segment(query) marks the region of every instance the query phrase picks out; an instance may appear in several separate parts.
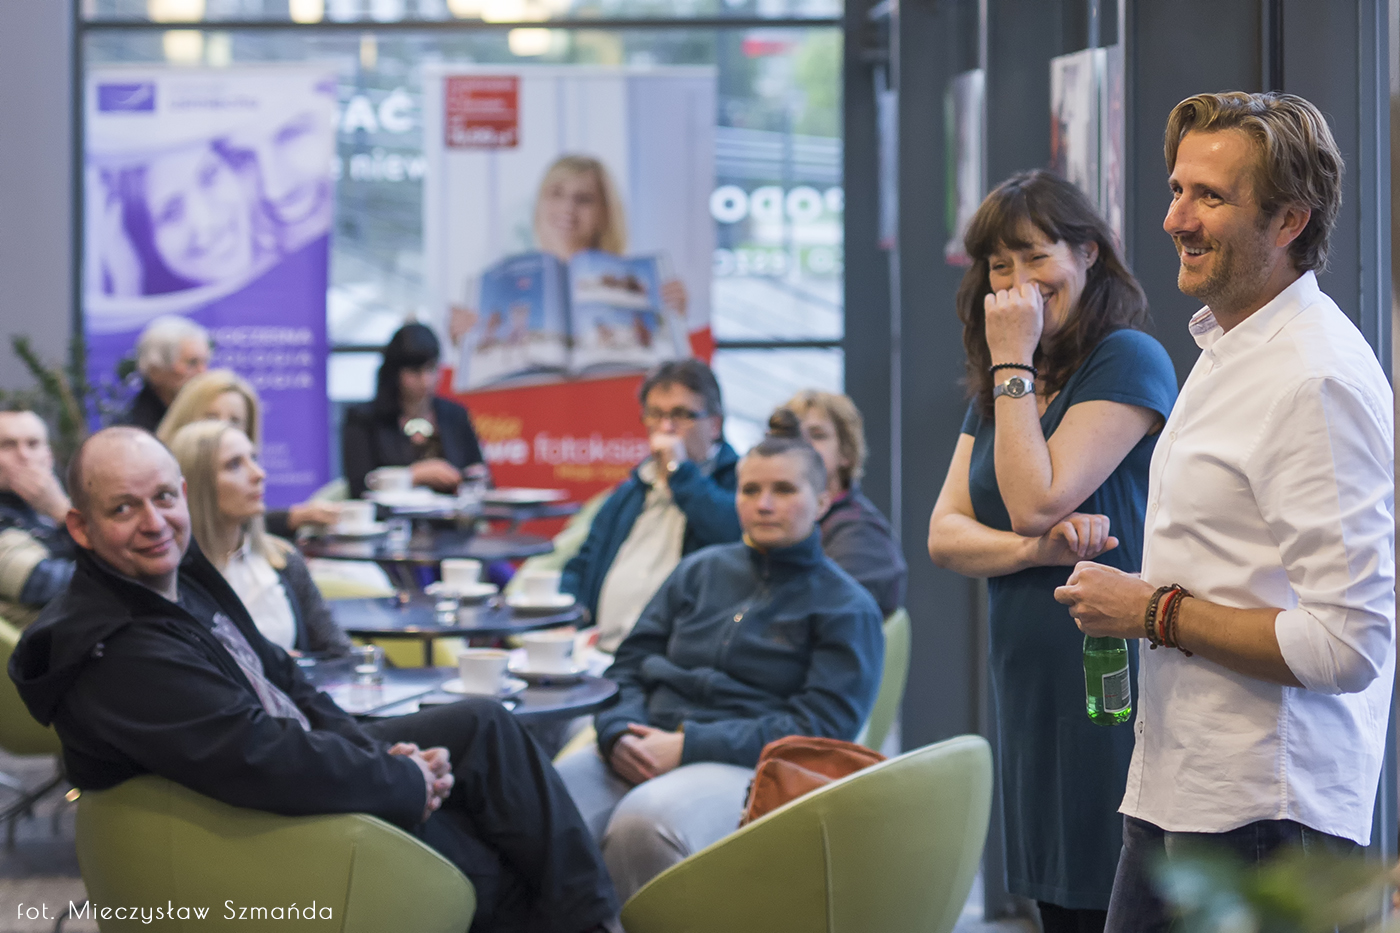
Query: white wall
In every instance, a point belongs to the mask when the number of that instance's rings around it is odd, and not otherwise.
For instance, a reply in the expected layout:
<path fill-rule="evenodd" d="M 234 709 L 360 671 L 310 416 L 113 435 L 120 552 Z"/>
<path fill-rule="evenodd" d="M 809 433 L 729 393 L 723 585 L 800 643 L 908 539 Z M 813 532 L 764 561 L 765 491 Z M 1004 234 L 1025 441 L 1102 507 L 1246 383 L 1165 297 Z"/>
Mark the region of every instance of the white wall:
<path fill-rule="evenodd" d="M 72 283 L 71 98 L 72 0 L 0 0 L 0 388 L 27 387 L 30 377 L 9 350 L 11 333 L 29 334 L 43 357 L 55 363 L 65 359 L 73 309 Z"/>

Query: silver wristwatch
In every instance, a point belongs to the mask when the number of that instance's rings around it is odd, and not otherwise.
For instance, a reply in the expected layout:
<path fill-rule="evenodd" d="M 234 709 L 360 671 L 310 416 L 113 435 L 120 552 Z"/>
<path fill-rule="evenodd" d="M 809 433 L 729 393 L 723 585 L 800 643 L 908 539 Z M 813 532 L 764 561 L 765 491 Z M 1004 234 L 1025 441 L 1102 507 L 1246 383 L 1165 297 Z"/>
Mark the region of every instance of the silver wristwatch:
<path fill-rule="evenodd" d="M 1034 394 L 1034 379 L 1017 375 L 1010 377 L 1006 381 L 994 385 L 992 389 L 992 396 L 993 400 L 1002 396 L 1013 398 L 1019 398 Z"/>

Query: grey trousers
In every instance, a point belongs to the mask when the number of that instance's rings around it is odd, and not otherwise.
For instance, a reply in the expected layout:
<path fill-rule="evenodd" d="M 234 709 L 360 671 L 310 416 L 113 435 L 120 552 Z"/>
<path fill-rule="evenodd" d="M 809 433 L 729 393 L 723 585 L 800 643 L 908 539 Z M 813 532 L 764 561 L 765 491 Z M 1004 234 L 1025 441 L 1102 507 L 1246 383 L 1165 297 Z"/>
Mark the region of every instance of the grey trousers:
<path fill-rule="evenodd" d="M 754 770 L 732 765 L 708 762 L 687 765 L 634 787 L 611 770 L 594 747 L 568 756 L 556 768 L 591 832 L 597 841 L 619 896 L 624 902 L 660 872 L 736 830 L 742 814 Z"/>

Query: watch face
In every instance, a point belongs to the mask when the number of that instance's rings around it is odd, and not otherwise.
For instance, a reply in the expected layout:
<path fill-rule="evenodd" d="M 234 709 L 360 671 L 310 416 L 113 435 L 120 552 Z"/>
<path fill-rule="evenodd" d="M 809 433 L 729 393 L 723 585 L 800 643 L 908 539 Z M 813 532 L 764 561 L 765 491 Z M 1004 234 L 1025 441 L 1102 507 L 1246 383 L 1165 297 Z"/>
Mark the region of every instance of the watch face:
<path fill-rule="evenodd" d="M 1028 394 L 1030 390 L 1030 386 L 1027 381 L 1021 377 L 1012 377 L 1005 383 L 1007 395 L 1014 398 L 1019 398 Z"/>

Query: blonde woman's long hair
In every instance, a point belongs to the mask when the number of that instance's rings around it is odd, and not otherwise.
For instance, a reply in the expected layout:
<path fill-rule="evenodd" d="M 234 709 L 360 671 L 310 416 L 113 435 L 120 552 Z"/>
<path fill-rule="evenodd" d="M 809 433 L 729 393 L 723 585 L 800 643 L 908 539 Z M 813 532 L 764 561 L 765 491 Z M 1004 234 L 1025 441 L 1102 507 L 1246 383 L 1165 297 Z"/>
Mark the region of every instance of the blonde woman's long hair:
<path fill-rule="evenodd" d="M 849 465 L 840 467 L 837 473 L 843 489 L 851 489 L 862 477 L 867 454 L 867 448 L 863 427 L 863 419 L 856 405 L 849 396 L 815 389 L 807 389 L 799 392 L 783 406 L 792 412 L 800 421 L 813 408 L 819 409 L 828 416 L 836 428 L 839 452 Z"/>
<path fill-rule="evenodd" d="M 186 483 L 192 534 L 202 550 L 221 570 L 226 566 L 229 555 L 216 553 L 213 549 L 220 521 L 218 506 L 217 482 L 221 445 L 227 432 L 238 432 L 238 428 L 226 422 L 213 420 L 198 420 L 186 425 L 178 431 L 168 445 L 178 462 Z M 266 533 L 263 516 L 254 516 L 243 523 L 242 532 L 252 551 L 264 557 L 273 568 L 280 570 L 286 567 L 286 554 L 292 545 Z"/>
<path fill-rule="evenodd" d="M 533 225 L 538 240 L 544 194 L 548 187 L 564 178 L 590 173 L 597 181 L 604 207 L 604 217 L 601 230 L 591 248 L 618 255 L 625 254 L 627 247 L 627 228 L 625 214 L 617 187 L 606 167 L 599 159 L 587 155 L 571 154 L 559 157 L 546 172 L 540 184 L 533 219 Z"/>
<path fill-rule="evenodd" d="M 212 369 L 191 378 L 179 391 L 156 430 L 156 437 L 169 447 L 179 431 L 187 425 L 208 418 L 207 412 L 216 399 L 228 392 L 237 393 L 245 400 L 249 419 L 245 432 L 256 450 L 260 445 L 260 403 L 255 389 L 246 381 L 229 369 Z"/>

